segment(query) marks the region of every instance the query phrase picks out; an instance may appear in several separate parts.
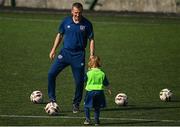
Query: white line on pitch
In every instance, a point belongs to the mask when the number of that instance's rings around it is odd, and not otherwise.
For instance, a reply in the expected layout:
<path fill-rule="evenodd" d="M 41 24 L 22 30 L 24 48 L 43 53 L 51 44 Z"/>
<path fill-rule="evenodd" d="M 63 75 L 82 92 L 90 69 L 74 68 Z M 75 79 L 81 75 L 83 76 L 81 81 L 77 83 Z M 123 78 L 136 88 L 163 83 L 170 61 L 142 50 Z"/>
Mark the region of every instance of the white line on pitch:
<path fill-rule="evenodd" d="M 16 118 L 36 118 L 51 119 L 56 119 L 60 118 L 65 119 L 85 119 L 85 117 L 81 117 L 65 116 L 40 116 L 24 115 L 0 115 L 0 117 Z M 145 119 L 129 118 L 119 118 L 115 117 L 117 118 L 109 117 L 102 117 L 99 119 L 106 120 L 114 120 L 129 121 L 150 121 L 154 122 L 152 121 L 157 122 L 180 122 L 180 120 L 166 120 L 150 119 Z"/>

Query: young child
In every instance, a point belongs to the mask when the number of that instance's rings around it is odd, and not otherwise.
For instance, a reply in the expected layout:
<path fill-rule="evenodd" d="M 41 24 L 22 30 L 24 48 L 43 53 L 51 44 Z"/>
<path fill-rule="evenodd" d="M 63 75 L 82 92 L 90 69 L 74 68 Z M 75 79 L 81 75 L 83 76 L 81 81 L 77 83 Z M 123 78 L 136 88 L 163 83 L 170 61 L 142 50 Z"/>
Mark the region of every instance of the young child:
<path fill-rule="evenodd" d="M 105 85 L 108 89 L 109 94 L 111 94 L 111 91 L 109 87 L 109 83 L 107 78 L 105 74 L 99 67 L 101 66 L 100 62 L 100 58 L 98 56 L 94 56 L 92 57 L 91 57 L 88 64 L 89 68 L 89 69 L 85 77 L 86 85 L 85 89 L 86 89 L 87 92 L 86 93 L 84 105 L 85 114 L 86 118 L 84 122 L 84 125 L 88 125 L 91 124 L 90 121 L 90 108 L 94 108 L 94 115 L 95 125 L 99 125 L 100 123 L 99 117 L 100 115 L 100 108 L 102 108 L 106 107 L 106 104 L 104 92 L 104 87 Z"/>

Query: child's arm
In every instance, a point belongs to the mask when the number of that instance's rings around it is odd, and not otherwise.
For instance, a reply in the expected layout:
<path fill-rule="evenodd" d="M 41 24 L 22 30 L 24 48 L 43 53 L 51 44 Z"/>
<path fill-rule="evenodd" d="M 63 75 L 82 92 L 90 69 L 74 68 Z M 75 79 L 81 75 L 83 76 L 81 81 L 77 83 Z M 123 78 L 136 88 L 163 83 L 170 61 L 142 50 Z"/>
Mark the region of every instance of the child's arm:
<path fill-rule="evenodd" d="M 111 95 L 112 94 L 110 85 L 108 85 L 107 88 L 109 94 Z"/>
<path fill-rule="evenodd" d="M 111 93 L 111 89 L 109 83 L 109 82 L 106 76 L 105 76 L 103 84 L 106 86 L 109 93 L 111 96 L 112 91 Z"/>

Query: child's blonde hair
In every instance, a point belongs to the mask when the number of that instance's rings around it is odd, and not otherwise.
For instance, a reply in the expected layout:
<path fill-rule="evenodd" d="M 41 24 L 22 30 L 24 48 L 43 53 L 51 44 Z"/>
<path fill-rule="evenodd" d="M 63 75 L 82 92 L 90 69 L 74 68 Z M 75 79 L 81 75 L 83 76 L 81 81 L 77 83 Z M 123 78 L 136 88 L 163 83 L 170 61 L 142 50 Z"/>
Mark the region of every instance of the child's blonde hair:
<path fill-rule="evenodd" d="M 90 68 L 96 68 L 101 67 L 100 58 L 99 56 L 93 56 L 89 59 L 88 66 Z"/>

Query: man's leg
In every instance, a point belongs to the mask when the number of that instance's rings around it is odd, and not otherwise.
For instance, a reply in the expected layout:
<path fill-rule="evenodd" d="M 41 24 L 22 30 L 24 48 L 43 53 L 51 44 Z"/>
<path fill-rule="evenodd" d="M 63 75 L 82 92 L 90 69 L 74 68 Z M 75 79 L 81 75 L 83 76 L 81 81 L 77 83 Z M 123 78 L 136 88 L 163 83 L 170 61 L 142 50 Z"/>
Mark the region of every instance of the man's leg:
<path fill-rule="evenodd" d="M 77 113 L 79 110 L 79 106 L 82 99 L 84 85 L 84 81 L 85 65 L 85 52 L 81 52 L 71 55 L 71 67 L 73 75 L 75 82 L 75 93 L 73 101 L 73 113 Z"/>
<path fill-rule="evenodd" d="M 67 65 L 62 58 L 60 59 L 57 57 L 51 67 L 48 73 L 48 94 L 50 101 L 56 101 L 56 95 L 55 91 L 56 83 L 56 78 L 57 76 Z"/>
<path fill-rule="evenodd" d="M 82 68 L 72 68 L 73 76 L 74 76 L 75 84 L 76 85 L 75 88 L 75 95 L 73 101 L 73 107 L 79 108 L 80 103 L 82 99 L 84 84 L 84 67 L 80 67 Z"/>

